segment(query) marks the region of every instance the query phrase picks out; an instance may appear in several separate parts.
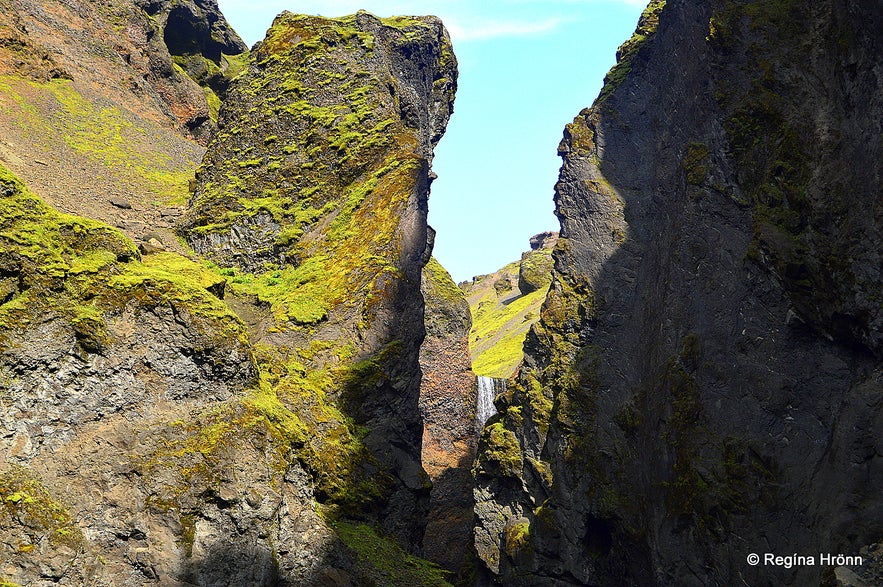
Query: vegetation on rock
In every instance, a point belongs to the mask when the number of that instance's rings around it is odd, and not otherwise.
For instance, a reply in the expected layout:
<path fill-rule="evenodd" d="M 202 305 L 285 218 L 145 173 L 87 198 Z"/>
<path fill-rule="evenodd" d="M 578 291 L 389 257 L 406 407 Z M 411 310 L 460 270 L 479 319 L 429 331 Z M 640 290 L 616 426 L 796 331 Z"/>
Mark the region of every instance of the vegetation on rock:
<path fill-rule="evenodd" d="M 188 185 L 198 160 L 169 154 L 169 138 L 160 126 L 144 118 L 139 118 L 109 102 L 102 104 L 86 98 L 74 82 L 60 79 L 43 82 L 27 80 L 17 76 L 1 76 L 0 81 L 0 92 L 7 100 L 0 114 L 12 124 L 26 130 L 29 135 L 40 138 L 47 152 L 63 152 L 69 150 L 85 158 L 116 185 L 137 185 L 143 190 L 146 201 L 165 204 L 185 202 L 188 195 Z"/>
<path fill-rule="evenodd" d="M 69 322 L 81 344 L 88 350 L 98 350 L 110 343 L 105 326 L 106 316 L 131 305 L 146 309 L 167 304 L 180 312 L 188 314 L 206 338 L 220 345 L 245 344 L 246 338 L 244 326 L 230 309 L 206 289 L 206 278 L 194 278 L 202 271 L 190 261 L 171 257 L 180 266 L 190 266 L 191 270 L 181 271 L 172 266 L 141 262 L 137 248 L 121 233 L 96 221 L 58 213 L 35 196 L 5 168 L 0 167 L 0 194 L 4 200 L 0 212 L 0 244 L 5 262 L 2 270 L 4 290 L 3 303 L 0 307 L 0 323 L 6 333 L 24 329 L 32 322 L 49 314 L 59 314 Z"/>
<path fill-rule="evenodd" d="M 409 554 L 391 540 L 382 536 L 376 528 L 368 525 L 341 521 L 333 524 L 334 530 L 348 548 L 355 552 L 366 576 L 372 582 L 393 587 L 447 587 L 451 585 L 446 579 L 446 573 L 436 565 Z"/>

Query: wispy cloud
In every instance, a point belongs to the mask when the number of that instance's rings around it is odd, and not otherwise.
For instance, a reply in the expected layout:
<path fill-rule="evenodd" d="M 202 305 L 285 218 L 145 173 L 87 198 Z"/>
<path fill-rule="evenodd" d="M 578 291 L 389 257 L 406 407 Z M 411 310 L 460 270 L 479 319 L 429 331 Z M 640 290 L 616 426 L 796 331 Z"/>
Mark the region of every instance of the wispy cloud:
<path fill-rule="evenodd" d="M 562 19 L 553 18 L 535 22 L 519 21 L 496 21 L 492 20 L 482 21 L 472 21 L 465 24 L 459 19 L 451 19 L 445 23 L 453 39 L 462 42 L 482 40 L 503 37 L 512 37 L 544 34 L 552 31 L 564 22 Z"/>
<path fill-rule="evenodd" d="M 353 13 L 363 8 L 381 16 L 400 14 L 432 14 L 441 17 L 456 42 L 478 42 L 491 39 L 538 36 L 552 32 L 562 25 L 579 19 L 583 6 L 590 4 L 645 4 L 647 0 L 484 0 L 480 3 L 473 0 L 218 0 L 222 9 L 244 28 L 259 14 L 264 15 L 260 26 L 254 28 L 266 27 L 271 16 L 283 10 L 309 14 L 320 14 L 328 16 L 339 16 Z M 247 36 L 257 37 L 262 31 L 247 30 Z"/>

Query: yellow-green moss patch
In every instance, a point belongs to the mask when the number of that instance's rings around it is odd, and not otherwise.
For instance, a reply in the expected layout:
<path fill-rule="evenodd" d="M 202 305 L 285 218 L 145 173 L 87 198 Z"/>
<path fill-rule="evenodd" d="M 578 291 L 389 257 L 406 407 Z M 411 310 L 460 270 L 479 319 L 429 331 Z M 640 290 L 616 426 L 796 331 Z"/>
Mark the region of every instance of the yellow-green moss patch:
<path fill-rule="evenodd" d="M 54 80 L 44 83 L 27 80 L 13 76 L 0 76 L 0 94 L 9 99 L 8 116 L 45 142 L 47 150 L 68 148 L 91 160 L 119 185 L 136 185 L 153 200 L 162 203 L 184 203 L 188 195 L 189 182 L 198 163 L 196 150 L 178 149 L 177 157 L 170 154 L 172 143 L 182 140 L 158 125 L 139 118 L 109 103 L 103 106 L 98 102 L 87 99 L 71 80 Z"/>
<path fill-rule="evenodd" d="M 419 586 L 432 587 L 450 587 L 445 571 L 433 563 L 408 554 L 392 540 L 383 536 L 380 532 L 371 526 L 341 520 L 333 524 L 333 528 L 344 544 L 356 554 L 364 572 L 374 584 L 392 587 L 415 587 Z"/>
<path fill-rule="evenodd" d="M 199 331 L 210 340 L 227 345 L 231 340 L 246 341 L 244 326 L 226 305 L 205 289 L 205 276 L 196 277 L 195 265 L 174 254 L 158 255 L 143 264 L 135 245 L 119 232 L 97 221 L 58 213 L 35 196 L 7 170 L 0 165 L 0 253 L 3 259 L 3 273 L 14 278 L 0 307 L 0 325 L 7 334 L 25 328 L 33 318 L 51 312 L 62 316 L 68 320 L 83 345 L 90 350 L 98 349 L 110 342 L 106 331 L 105 316 L 131 305 L 149 309 L 165 305 L 188 314 Z"/>
<path fill-rule="evenodd" d="M 11 466 L 0 473 L 0 515 L 12 520 L 18 520 L 29 528 L 47 536 L 52 545 L 64 545 L 76 550 L 83 545 L 83 536 L 67 507 L 53 497 L 40 480 L 24 467 Z"/>

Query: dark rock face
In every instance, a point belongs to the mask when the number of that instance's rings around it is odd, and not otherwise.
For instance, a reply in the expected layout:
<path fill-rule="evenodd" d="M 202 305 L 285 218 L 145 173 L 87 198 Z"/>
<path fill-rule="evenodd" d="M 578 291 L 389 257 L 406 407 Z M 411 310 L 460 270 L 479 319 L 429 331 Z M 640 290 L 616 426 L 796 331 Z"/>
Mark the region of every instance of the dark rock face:
<path fill-rule="evenodd" d="M 422 462 L 433 483 L 430 499 L 430 506 L 423 542 L 423 555 L 453 572 L 463 571 L 466 563 L 474 561 L 472 546 L 473 509 L 471 468 L 474 460 L 477 438 L 474 429 L 476 395 L 468 344 L 468 337 L 471 321 L 469 306 L 462 292 L 439 263 L 433 258 L 423 270 L 421 290 L 425 301 L 426 336 L 420 350 L 421 381 L 420 408 L 424 423 L 422 446 Z"/>
<path fill-rule="evenodd" d="M 875 2 L 651 2 L 635 37 L 622 47 L 599 100 L 567 127 L 559 151 L 564 159 L 555 198 L 562 229 L 555 255 L 556 274 L 539 323 L 528 337 L 524 367 L 483 434 L 477 474 L 477 546 L 483 561 L 509 585 L 635 584 L 644 585 L 817 584 L 826 568 L 751 566 L 744 561 L 749 553 L 854 554 L 883 536 L 881 435 L 883 400 L 878 292 L 883 290 L 881 270 L 881 77 L 875 73 L 883 49 L 881 9 Z"/>
<path fill-rule="evenodd" d="M 558 232 L 546 231 L 533 236 L 528 240 L 532 251 L 544 248 L 553 248 L 557 242 Z"/>

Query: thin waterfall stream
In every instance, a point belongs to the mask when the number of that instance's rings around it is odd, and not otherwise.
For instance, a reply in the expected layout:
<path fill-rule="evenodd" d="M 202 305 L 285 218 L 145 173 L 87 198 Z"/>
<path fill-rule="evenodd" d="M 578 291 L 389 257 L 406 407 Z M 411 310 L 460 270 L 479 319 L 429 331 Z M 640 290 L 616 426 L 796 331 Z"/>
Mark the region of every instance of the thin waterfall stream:
<path fill-rule="evenodd" d="M 495 378 L 483 376 L 477 376 L 477 390 L 476 413 L 475 411 L 477 429 L 480 431 L 487 420 L 492 416 L 497 413 L 494 403 L 494 399 L 497 394 L 505 392 L 506 388 L 506 383 L 505 379 Z"/>

